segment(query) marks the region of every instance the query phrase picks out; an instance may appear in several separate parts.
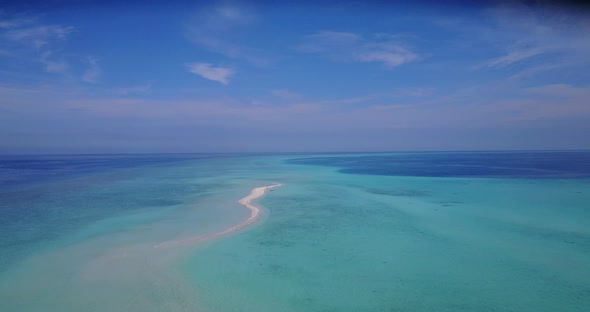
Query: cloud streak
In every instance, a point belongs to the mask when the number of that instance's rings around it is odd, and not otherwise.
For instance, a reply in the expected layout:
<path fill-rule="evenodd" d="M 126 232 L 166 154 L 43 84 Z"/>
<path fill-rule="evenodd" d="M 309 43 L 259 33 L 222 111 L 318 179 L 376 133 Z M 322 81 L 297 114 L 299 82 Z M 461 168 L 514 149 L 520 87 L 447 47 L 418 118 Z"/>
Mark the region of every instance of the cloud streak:
<path fill-rule="evenodd" d="M 532 87 L 525 89 L 526 92 L 536 95 L 548 96 L 564 98 L 578 98 L 581 100 L 590 101 L 590 88 L 575 87 L 571 85 L 567 84 L 552 84 L 548 85 Z"/>
<path fill-rule="evenodd" d="M 15 29 L 12 29 L 6 32 L 5 36 L 10 40 L 33 45 L 35 48 L 40 48 L 46 45 L 53 40 L 62 40 L 74 32 L 74 27 L 67 27 L 56 25 L 41 25 L 39 26 L 27 27 Z"/>
<path fill-rule="evenodd" d="M 61 48 L 61 43 L 67 39 L 70 35 L 76 31 L 74 27 L 48 24 L 44 25 L 31 18 L 22 18 L 18 19 L 0 20 L 0 44 L 4 48 L 0 52 L 0 56 L 3 56 L 14 59 L 19 59 L 19 63 L 23 63 L 28 62 L 40 64 L 44 72 L 52 74 L 66 74 L 70 66 Z M 15 71 L 15 75 L 20 74 Z"/>
<path fill-rule="evenodd" d="M 122 95 L 130 95 L 143 94 L 147 94 L 151 92 L 152 90 L 152 82 L 148 82 L 148 83 L 140 85 L 135 85 L 131 86 L 123 87 L 116 89 L 114 93 Z"/>
<path fill-rule="evenodd" d="M 38 60 L 46 67 L 44 68 L 47 73 L 64 73 L 68 68 L 68 64 L 66 61 L 62 60 L 58 60 L 52 59 L 52 52 L 50 51 L 46 51 L 41 54 L 41 56 Z"/>
<path fill-rule="evenodd" d="M 418 55 L 400 43 L 399 36 L 380 34 L 376 34 L 369 36 L 363 36 L 357 33 L 330 31 L 321 31 L 305 37 L 305 42 L 297 48 L 303 52 L 325 54 L 334 60 L 338 61 L 357 62 L 371 62 L 380 63 L 387 68 L 393 68 L 414 61 L 418 59 Z"/>
<path fill-rule="evenodd" d="M 544 72 L 571 66 L 571 64 L 584 65 L 590 64 L 590 60 L 587 56 L 590 52 L 590 26 L 585 18 L 569 12 L 562 12 L 558 7 L 554 10 L 542 9 L 535 9 L 524 5 L 520 6 L 512 4 L 496 7 L 487 12 L 493 24 L 493 29 L 487 32 L 493 35 L 488 36 L 495 46 L 504 47 L 500 55 L 488 60 L 478 68 L 501 69 L 516 66 L 520 66 L 521 73 L 514 74 L 513 78 L 529 78 Z"/>
<path fill-rule="evenodd" d="M 270 62 L 268 57 L 263 57 L 263 51 L 253 48 L 248 45 L 247 36 L 243 35 L 248 26 L 255 24 L 257 20 L 256 15 L 247 8 L 236 4 L 223 4 L 202 8 L 196 16 L 187 25 L 187 36 L 190 41 L 196 45 L 209 51 L 220 54 L 228 58 L 244 60 L 252 64 L 262 66 L 266 65 Z"/>
<path fill-rule="evenodd" d="M 229 79 L 234 75 L 234 71 L 230 68 L 213 66 L 212 64 L 206 63 L 192 63 L 187 65 L 188 70 L 189 72 L 200 76 L 206 79 L 214 81 L 221 83 L 225 85 L 229 84 Z"/>

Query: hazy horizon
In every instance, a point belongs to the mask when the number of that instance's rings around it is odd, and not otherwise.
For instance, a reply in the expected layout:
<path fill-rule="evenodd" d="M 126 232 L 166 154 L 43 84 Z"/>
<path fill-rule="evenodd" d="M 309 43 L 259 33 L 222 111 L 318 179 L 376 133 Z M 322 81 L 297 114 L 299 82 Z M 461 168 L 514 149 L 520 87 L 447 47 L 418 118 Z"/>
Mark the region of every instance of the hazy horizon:
<path fill-rule="evenodd" d="M 466 5 L 453 0 L 451 6 L 423 0 L 413 5 L 391 5 L 376 1 L 365 3 L 338 0 L 322 6 L 299 0 L 282 5 L 261 1 L 208 1 L 198 4 L 182 1 L 123 4 L 92 1 L 52 1 L 39 6 L 28 1 L 0 8 L 0 154 L 241 153 L 275 153 L 575 150 L 590 149 L 590 21 L 587 7 L 549 5 L 545 2 L 489 1 Z"/>
<path fill-rule="evenodd" d="M 234 152 L 218 152 L 212 151 L 208 152 L 204 151 L 200 152 L 89 152 L 85 153 L 81 152 L 77 153 L 58 152 L 52 153 L 2 153 L 0 156 L 89 156 L 107 156 L 111 155 L 115 156 L 119 155 L 123 156 L 128 155 L 183 155 L 250 155 L 254 156 L 273 155 L 312 155 L 316 154 L 320 155 L 335 154 L 380 154 L 431 153 L 520 153 L 534 152 L 538 153 L 549 152 L 583 152 L 590 151 L 590 149 L 546 149 L 542 150 L 528 149 L 529 150 L 522 149 L 520 150 L 516 149 L 510 150 L 506 149 L 486 150 L 480 150 L 394 150 L 372 151 L 348 151 L 344 150 L 336 151 L 278 151 Z"/>

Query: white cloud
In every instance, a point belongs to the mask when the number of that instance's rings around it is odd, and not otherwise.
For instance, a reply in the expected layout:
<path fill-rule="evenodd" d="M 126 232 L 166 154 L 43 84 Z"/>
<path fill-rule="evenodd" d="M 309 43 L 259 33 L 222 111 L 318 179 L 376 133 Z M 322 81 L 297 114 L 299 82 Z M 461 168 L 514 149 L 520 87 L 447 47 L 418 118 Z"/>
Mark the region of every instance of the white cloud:
<path fill-rule="evenodd" d="M 417 60 L 419 56 L 402 45 L 399 41 L 399 37 L 391 35 L 381 34 L 375 34 L 371 36 L 363 36 L 359 34 L 349 32 L 321 31 L 306 37 L 306 42 L 298 47 L 299 51 L 311 53 L 321 53 L 326 54 L 333 59 L 339 61 L 370 62 L 380 63 L 389 68 L 395 67 Z"/>
<path fill-rule="evenodd" d="M 82 76 L 82 80 L 88 83 L 97 83 L 99 80 L 102 73 L 97 59 L 92 57 L 89 57 L 87 61 L 89 65 L 86 71 L 84 72 Z"/>
<path fill-rule="evenodd" d="M 229 83 L 229 77 L 233 76 L 234 72 L 231 68 L 219 67 L 214 66 L 208 63 L 192 63 L 187 65 L 189 72 L 196 74 L 206 79 L 219 82 L 226 85 Z"/>

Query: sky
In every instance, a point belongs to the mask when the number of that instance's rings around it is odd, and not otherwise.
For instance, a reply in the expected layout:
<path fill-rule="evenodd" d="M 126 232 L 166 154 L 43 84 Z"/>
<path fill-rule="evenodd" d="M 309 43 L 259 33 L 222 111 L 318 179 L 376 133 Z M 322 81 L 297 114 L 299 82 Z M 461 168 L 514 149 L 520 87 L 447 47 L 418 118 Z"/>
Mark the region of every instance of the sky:
<path fill-rule="evenodd" d="M 105 1 L 50 1 L 41 7 L 26 1 L 16 5 L 0 5 L 0 153 L 272 152 L 398 151 L 590 149 L 590 12 L 584 7 L 558 6 L 525 1 L 437 4 L 433 1 L 401 6 L 376 2 L 343 1 L 320 5 L 311 2 L 195 1 L 155 1 L 127 4 Z"/>

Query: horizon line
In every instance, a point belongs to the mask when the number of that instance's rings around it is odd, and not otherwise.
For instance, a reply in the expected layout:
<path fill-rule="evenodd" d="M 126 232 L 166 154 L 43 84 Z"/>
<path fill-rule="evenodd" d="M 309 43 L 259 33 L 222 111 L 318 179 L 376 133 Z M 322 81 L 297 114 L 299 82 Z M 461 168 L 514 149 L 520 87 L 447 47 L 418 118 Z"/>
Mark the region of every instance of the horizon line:
<path fill-rule="evenodd" d="M 258 152 L 171 152 L 138 152 L 88 153 L 4 153 L 0 153 L 0 157 L 9 156 L 86 156 L 119 155 L 123 156 L 142 155 L 270 155 L 310 154 L 377 154 L 400 153 L 458 153 L 507 152 L 590 152 L 590 149 L 493 149 L 471 150 L 398 150 L 370 151 L 301 151 L 279 152 L 266 151 Z"/>

